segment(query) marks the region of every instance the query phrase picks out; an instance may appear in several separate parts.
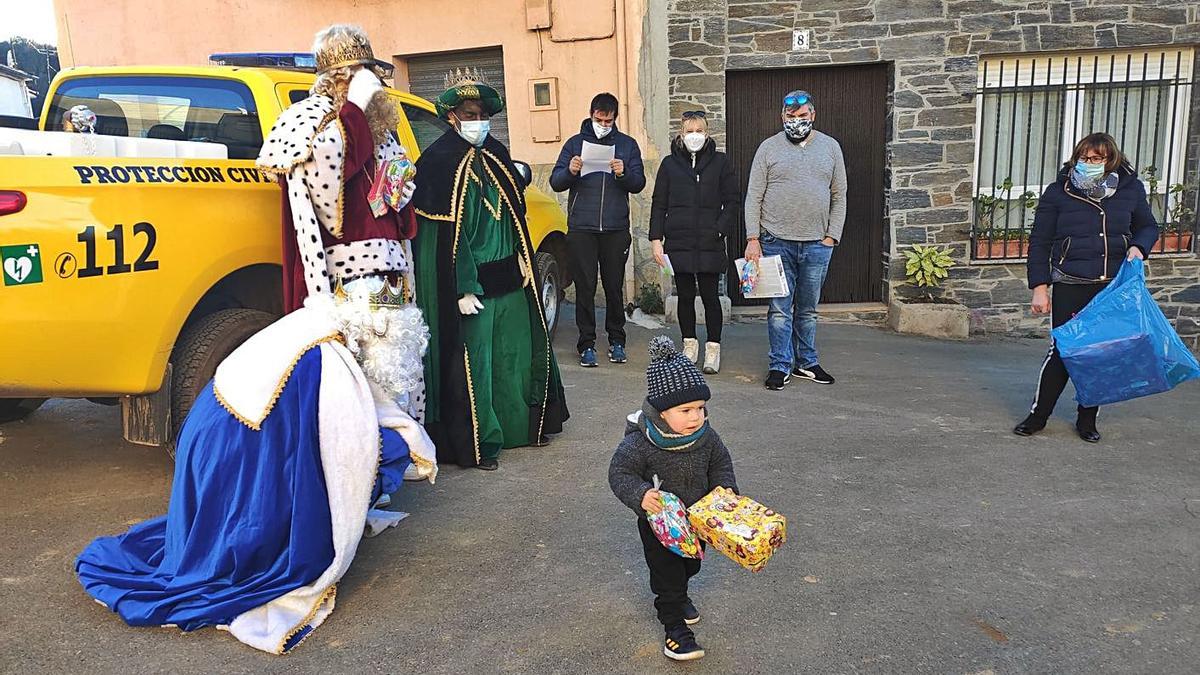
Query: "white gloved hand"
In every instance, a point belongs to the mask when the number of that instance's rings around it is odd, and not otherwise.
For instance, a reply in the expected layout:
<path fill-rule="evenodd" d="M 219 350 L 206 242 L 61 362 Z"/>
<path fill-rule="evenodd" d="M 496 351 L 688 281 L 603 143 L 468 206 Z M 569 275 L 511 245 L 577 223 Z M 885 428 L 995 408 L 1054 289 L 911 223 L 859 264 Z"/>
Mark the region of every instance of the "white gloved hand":
<path fill-rule="evenodd" d="M 401 199 L 399 208 L 404 208 L 411 200 L 416 188 L 415 183 L 409 180 L 402 189 Z"/>
<path fill-rule="evenodd" d="M 475 294 L 467 294 L 457 301 L 461 315 L 476 315 L 484 307 Z"/>
<path fill-rule="evenodd" d="M 382 84 L 378 77 L 368 68 L 362 68 L 352 76 L 348 87 L 347 99 L 364 111 L 367 107 L 375 93 L 382 90 Z"/>

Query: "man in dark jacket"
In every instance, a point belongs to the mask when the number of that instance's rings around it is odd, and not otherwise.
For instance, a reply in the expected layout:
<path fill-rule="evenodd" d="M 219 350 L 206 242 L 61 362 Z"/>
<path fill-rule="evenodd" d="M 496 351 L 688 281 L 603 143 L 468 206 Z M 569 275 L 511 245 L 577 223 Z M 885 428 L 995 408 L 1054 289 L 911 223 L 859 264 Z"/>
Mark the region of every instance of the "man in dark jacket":
<path fill-rule="evenodd" d="M 597 366 L 596 352 L 595 292 L 598 269 L 606 300 L 606 328 L 609 344 L 609 360 L 614 363 L 625 363 L 624 271 L 631 244 L 629 216 L 629 194 L 638 194 L 645 186 L 646 180 L 639 146 L 633 138 L 617 130 L 618 101 L 612 94 L 602 93 L 593 98 L 590 108 L 590 117 L 582 123 L 581 132 L 566 141 L 552 173 L 549 184 L 557 192 L 568 190 L 568 244 L 571 255 L 571 270 L 576 290 L 576 321 L 579 332 L 577 346 L 582 367 Z M 614 156 L 605 169 L 583 173 L 583 150 L 585 143 L 612 147 Z"/>

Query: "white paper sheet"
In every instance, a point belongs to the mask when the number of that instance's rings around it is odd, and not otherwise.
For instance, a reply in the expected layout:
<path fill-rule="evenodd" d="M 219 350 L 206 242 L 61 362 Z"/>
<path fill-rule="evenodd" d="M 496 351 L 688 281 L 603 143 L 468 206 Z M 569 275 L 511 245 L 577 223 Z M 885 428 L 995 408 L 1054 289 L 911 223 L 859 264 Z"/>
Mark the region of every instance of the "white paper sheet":
<path fill-rule="evenodd" d="M 585 141 L 582 144 L 581 157 L 583 164 L 580 175 L 585 176 L 590 173 L 597 172 L 611 173 L 610 163 L 615 157 L 615 146 L 596 144 Z"/>
<path fill-rule="evenodd" d="M 758 263 L 757 283 L 755 289 L 743 297 L 750 298 L 768 298 L 787 297 L 791 292 L 783 268 L 781 255 L 763 256 Z M 747 262 L 744 258 L 739 258 L 735 262 L 740 277 L 743 269 Z"/>

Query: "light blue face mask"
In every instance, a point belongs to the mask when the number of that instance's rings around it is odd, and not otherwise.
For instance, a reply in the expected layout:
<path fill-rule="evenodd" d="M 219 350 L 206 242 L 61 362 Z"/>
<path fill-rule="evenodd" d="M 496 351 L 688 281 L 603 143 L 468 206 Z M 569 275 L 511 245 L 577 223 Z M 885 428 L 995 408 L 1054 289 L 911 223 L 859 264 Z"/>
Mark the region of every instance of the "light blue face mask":
<path fill-rule="evenodd" d="M 477 147 L 481 147 L 490 131 L 490 120 L 476 120 L 474 121 L 460 121 L 457 131 L 466 141 Z"/>
<path fill-rule="evenodd" d="M 1092 164 L 1079 160 L 1075 166 L 1075 170 L 1081 175 L 1093 180 L 1102 176 L 1105 174 L 1105 164 Z"/>

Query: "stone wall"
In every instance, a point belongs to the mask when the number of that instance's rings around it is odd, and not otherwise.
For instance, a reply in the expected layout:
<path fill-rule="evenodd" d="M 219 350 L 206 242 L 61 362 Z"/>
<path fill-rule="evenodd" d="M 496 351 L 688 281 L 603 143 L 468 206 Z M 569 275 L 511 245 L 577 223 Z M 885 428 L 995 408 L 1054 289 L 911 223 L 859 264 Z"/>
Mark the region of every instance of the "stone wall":
<path fill-rule="evenodd" d="M 1046 334 L 1048 320 L 1029 316 L 1024 264 L 978 264 L 970 262 L 968 250 L 972 208 L 977 74 L 980 55 L 1200 44 L 1200 2 L 1165 2 L 1157 0 L 1081 0 L 1026 2 L 1007 0 L 668 0 L 669 87 L 671 115 L 702 105 L 709 113 L 718 142 L 724 141 L 725 70 L 882 61 L 893 62 L 892 126 L 888 144 L 887 213 L 891 227 L 885 247 L 894 262 L 902 249 L 917 242 L 949 245 L 959 263 L 953 271 L 945 293 L 971 307 L 974 333 Z M 1200 265 L 1193 253 L 1176 257 L 1160 257 L 1151 264 L 1151 283 L 1166 312 L 1193 347 L 1200 347 Z M 1187 181 L 1194 183 L 1200 149 L 1200 86 L 1194 88 Z M 906 295 L 902 264 L 891 264 L 887 273 L 893 294 Z M 792 30 L 810 29 L 812 49 L 791 52 Z"/>

